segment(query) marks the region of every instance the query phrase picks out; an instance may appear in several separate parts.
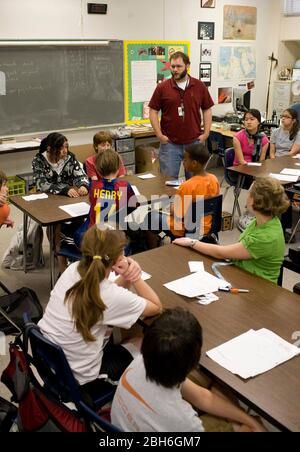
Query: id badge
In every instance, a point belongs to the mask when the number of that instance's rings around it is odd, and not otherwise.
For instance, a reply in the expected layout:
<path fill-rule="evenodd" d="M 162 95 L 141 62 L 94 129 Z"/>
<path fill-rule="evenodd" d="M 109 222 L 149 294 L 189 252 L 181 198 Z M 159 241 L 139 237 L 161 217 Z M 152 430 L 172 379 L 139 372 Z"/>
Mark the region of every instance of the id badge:
<path fill-rule="evenodd" d="M 179 117 L 183 117 L 184 115 L 184 108 L 180 106 L 179 108 L 178 106 L 178 115 Z"/>

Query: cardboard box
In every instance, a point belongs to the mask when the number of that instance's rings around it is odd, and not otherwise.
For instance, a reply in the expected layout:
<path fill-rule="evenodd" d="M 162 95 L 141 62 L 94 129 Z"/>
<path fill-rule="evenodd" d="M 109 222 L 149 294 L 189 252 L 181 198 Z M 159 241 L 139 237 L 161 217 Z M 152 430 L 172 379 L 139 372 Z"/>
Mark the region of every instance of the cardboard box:
<path fill-rule="evenodd" d="M 222 213 L 222 231 L 224 231 L 231 230 L 232 214 L 228 212 L 224 211 Z"/>
<path fill-rule="evenodd" d="M 159 150 L 156 143 L 151 143 L 146 145 L 138 145 L 135 149 L 135 154 L 136 172 L 139 173 L 147 172 L 148 171 L 159 172 Z"/>

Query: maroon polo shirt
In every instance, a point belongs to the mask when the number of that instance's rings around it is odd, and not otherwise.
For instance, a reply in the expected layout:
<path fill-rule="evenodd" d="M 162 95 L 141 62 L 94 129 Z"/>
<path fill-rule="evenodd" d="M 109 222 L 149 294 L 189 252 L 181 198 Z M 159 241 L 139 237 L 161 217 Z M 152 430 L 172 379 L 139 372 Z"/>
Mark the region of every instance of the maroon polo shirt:
<path fill-rule="evenodd" d="M 161 129 L 163 134 L 167 136 L 172 143 L 179 144 L 188 144 L 196 140 L 201 135 L 201 115 L 200 110 L 206 110 L 212 107 L 214 103 L 207 88 L 202 81 L 189 76 L 189 84 L 185 90 L 181 90 L 172 78 L 159 83 L 156 88 L 149 103 L 149 107 L 157 111 L 161 111 Z M 184 117 L 179 116 L 178 109 L 181 105 L 183 101 L 184 109 Z"/>

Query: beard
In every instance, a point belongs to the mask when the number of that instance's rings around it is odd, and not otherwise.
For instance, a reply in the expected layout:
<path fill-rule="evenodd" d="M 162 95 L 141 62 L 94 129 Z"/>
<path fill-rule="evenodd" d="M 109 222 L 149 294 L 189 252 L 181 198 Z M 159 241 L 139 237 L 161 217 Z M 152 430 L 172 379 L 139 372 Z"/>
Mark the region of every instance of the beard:
<path fill-rule="evenodd" d="M 184 79 L 186 77 L 187 73 L 187 69 L 186 69 L 180 74 L 174 74 L 172 71 L 172 75 L 175 80 L 180 81 Z"/>

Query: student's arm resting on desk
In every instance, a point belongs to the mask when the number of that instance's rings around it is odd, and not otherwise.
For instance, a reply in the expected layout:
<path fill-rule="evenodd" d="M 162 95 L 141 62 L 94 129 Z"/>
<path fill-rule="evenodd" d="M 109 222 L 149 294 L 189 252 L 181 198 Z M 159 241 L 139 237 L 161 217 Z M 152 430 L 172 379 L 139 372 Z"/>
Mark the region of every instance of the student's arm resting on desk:
<path fill-rule="evenodd" d="M 1 194 L 0 192 L 0 207 L 4 205 L 7 201 L 7 196 L 5 194 Z"/>
<path fill-rule="evenodd" d="M 269 144 L 268 143 L 262 146 L 262 147 L 260 156 L 259 161 L 264 161 L 266 158 L 266 156 Z"/>
<path fill-rule="evenodd" d="M 183 398 L 197 408 L 206 413 L 233 421 L 237 422 L 239 424 L 246 425 L 252 432 L 265 432 L 264 427 L 251 416 L 247 415 L 245 412 L 228 400 L 214 393 L 207 389 L 197 385 L 187 378 L 181 386 L 181 391 Z"/>
<path fill-rule="evenodd" d="M 147 316 L 153 316 L 159 314 L 162 310 L 162 306 L 159 298 L 150 286 L 146 282 L 142 280 L 141 275 L 141 269 L 138 263 L 131 258 L 128 258 L 124 256 L 124 257 L 118 260 L 117 263 L 111 269 L 121 276 L 114 282 L 118 285 L 125 288 L 129 288 L 131 284 L 132 284 L 137 294 L 142 297 L 146 300 L 146 305 L 142 315 Z"/>
<path fill-rule="evenodd" d="M 245 159 L 244 160 L 244 156 L 240 142 L 236 137 L 233 137 L 233 145 L 235 153 L 235 158 L 238 160 L 239 164 L 245 164 L 247 163 Z"/>
<path fill-rule="evenodd" d="M 276 149 L 275 144 L 271 143 L 270 144 L 270 159 L 275 159 L 276 153 Z"/>
<path fill-rule="evenodd" d="M 300 145 L 296 144 L 294 144 L 291 149 L 291 151 L 287 154 L 290 156 L 294 156 L 298 154 L 299 152 L 300 154 Z"/>
<path fill-rule="evenodd" d="M 252 257 L 242 243 L 236 243 L 231 245 L 227 245 L 223 246 L 210 244 L 199 241 L 196 241 L 192 239 L 187 237 L 183 237 L 175 240 L 171 243 L 182 246 L 189 247 L 203 254 L 205 254 L 218 259 L 224 259 L 247 260 L 252 259 Z"/>
<path fill-rule="evenodd" d="M 152 127 L 155 133 L 161 144 L 165 144 L 169 142 L 169 140 L 167 136 L 163 135 L 161 129 L 158 116 L 158 111 L 151 108 L 149 110 L 149 117 L 151 124 Z"/>
<path fill-rule="evenodd" d="M 204 133 L 199 136 L 199 140 L 202 142 L 207 140 L 208 139 L 212 123 L 212 109 L 210 108 L 206 110 L 204 110 L 202 111 L 203 117 Z"/>

